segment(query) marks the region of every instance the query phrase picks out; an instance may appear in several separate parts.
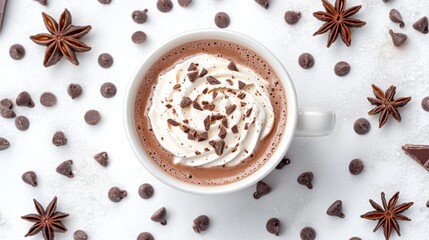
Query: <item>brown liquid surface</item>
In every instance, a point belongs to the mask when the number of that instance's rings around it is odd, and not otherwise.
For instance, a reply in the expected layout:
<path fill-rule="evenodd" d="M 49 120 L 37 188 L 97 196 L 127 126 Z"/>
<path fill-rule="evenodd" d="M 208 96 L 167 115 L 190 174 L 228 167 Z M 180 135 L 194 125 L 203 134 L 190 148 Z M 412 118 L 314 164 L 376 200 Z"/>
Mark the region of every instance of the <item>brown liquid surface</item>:
<path fill-rule="evenodd" d="M 263 164 L 269 160 L 271 156 L 277 148 L 284 131 L 286 123 L 287 105 L 285 91 L 277 75 L 273 71 L 267 62 L 252 51 L 240 45 L 229 42 L 217 40 L 202 40 L 184 44 L 171 50 L 155 62 L 143 78 L 138 90 L 134 107 L 134 119 L 141 145 L 150 158 L 162 169 L 169 174 L 183 181 L 195 184 L 206 185 L 216 185 L 227 184 L 239 180 L 248 176 L 258 170 Z M 177 63 L 182 62 L 188 58 L 202 53 L 211 54 L 228 59 L 253 69 L 266 80 L 270 83 L 268 90 L 275 117 L 274 127 L 269 135 L 261 141 L 257 148 L 250 157 L 233 167 L 214 167 L 210 168 L 198 167 L 191 167 L 173 163 L 173 155 L 161 146 L 153 132 L 148 114 L 151 106 L 151 98 L 156 85 L 158 76 L 164 71 L 172 68 Z"/>

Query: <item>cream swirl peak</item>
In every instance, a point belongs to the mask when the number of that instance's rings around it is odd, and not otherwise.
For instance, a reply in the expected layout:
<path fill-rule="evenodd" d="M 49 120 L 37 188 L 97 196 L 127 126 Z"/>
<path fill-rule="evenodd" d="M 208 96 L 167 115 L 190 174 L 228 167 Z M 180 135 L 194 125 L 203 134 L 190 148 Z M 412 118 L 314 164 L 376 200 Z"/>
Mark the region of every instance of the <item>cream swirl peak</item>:
<path fill-rule="evenodd" d="M 158 77 L 156 87 L 153 93 L 152 104 L 149 111 L 149 117 L 153 131 L 161 146 L 174 155 L 173 163 L 197 167 L 234 166 L 251 156 L 256 149 L 258 143 L 271 133 L 274 122 L 274 113 L 267 88 L 269 84 L 255 71 L 245 66 L 211 54 L 202 53 L 191 57 L 169 69 L 161 73 Z"/>

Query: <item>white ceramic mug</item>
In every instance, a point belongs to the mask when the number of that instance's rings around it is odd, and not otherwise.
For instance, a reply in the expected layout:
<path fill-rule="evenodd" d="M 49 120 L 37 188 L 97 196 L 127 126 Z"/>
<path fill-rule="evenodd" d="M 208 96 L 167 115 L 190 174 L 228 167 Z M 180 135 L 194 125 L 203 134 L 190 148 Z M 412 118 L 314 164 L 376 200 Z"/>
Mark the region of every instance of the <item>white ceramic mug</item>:
<path fill-rule="evenodd" d="M 325 110 L 313 108 L 309 109 L 305 108 L 298 108 L 296 93 L 292 80 L 284 67 L 278 59 L 268 49 L 258 42 L 244 35 L 235 32 L 215 29 L 199 30 L 184 33 L 174 37 L 151 53 L 148 58 L 139 65 L 138 69 L 132 78 L 126 93 L 124 112 L 126 132 L 130 143 L 136 155 L 145 168 L 153 175 L 161 181 L 172 187 L 186 192 L 200 194 L 219 194 L 233 192 L 249 187 L 265 177 L 274 169 L 286 154 L 292 141 L 294 136 L 321 136 L 329 134 L 333 129 L 335 122 L 335 116 L 332 112 Z M 206 186 L 187 183 L 176 178 L 168 174 L 149 158 L 147 154 L 143 149 L 139 140 L 134 121 L 134 111 L 133 111 L 137 90 L 144 76 L 148 70 L 156 60 L 170 50 L 178 46 L 188 42 L 206 39 L 217 39 L 237 43 L 250 49 L 263 58 L 264 58 L 281 80 L 286 92 L 287 102 L 287 121 L 284 134 L 283 134 L 278 147 L 267 162 L 252 174 L 240 180 L 228 184 L 216 186 Z"/>

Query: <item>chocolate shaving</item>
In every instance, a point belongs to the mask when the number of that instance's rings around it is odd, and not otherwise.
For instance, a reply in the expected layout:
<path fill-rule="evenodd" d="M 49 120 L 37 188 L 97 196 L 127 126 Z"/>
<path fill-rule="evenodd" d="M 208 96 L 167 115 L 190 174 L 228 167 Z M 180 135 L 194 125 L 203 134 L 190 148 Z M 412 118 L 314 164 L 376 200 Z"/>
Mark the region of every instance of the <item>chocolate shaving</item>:
<path fill-rule="evenodd" d="M 209 93 L 208 92 L 208 88 L 205 88 L 202 93 L 205 94 Z"/>
<path fill-rule="evenodd" d="M 230 79 L 226 79 L 226 81 L 229 85 L 233 86 L 233 81 Z"/>
<path fill-rule="evenodd" d="M 249 129 L 249 123 L 246 123 L 244 129 L 247 130 Z"/>
<path fill-rule="evenodd" d="M 183 123 L 188 124 L 189 122 L 189 120 L 188 119 L 184 119 L 183 122 Z"/>
<path fill-rule="evenodd" d="M 201 111 L 203 110 L 201 106 L 197 101 L 193 101 L 192 105 L 194 106 L 192 107 L 198 110 L 202 110 Z"/>
<path fill-rule="evenodd" d="M 238 127 L 239 126 L 235 125 L 231 128 L 231 130 L 234 134 L 238 133 Z"/>
<path fill-rule="evenodd" d="M 190 130 L 190 128 L 184 125 L 182 125 L 181 128 L 184 133 L 188 133 Z"/>
<path fill-rule="evenodd" d="M 175 126 L 179 126 L 179 123 L 176 121 L 172 119 L 168 119 L 167 121 L 170 125 Z"/>
<path fill-rule="evenodd" d="M 204 76 L 209 72 L 204 68 L 203 67 L 199 75 L 197 76 L 201 78 L 202 77 Z"/>
<path fill-rule="evenodd" d="M 223 152 L 225 145 L 225 141 L 223 140 L 219 140 L 217 141 L 216 141 L 214 145 L 215 153 L 219 156 L 220 156 L 224 153 Z"/>
<path fill-rule="evenodd" d="M 248 104 L 244 102 L 240 102 L 240 106 L 243 107 L 247 105 Z"/>
<path fill-rule="evenodd" d="M 240 91 L 242 88 L 243 90 L 246 85 L 244 82 L 240 81 L 238 81 L 238 84 Z"/>
<path fill-rule="evenodd" d="M 213 118 L 216 120 L 220 120 L 224 118 L 224 116 L 220 114 L 215 114 L 217 115 L 212 115 L 212 119 Z"/>
<path fill-rule="evenodd" d="M 208 133 L 206 132 L 201 132 L 203 133 L 198 133 L 197 136 L 197 141 L 199 142 L 204 141 L 208 139 Z"/>
<path fill-rule="evenodd" d="M 239 93 L 237 96 L 238 98 L 243 99 L 245 98 L 246 94 L 244 93 Z"/>
<path fill-rule="evenodd" d="M 205 105 L 204 104 L 203 109 L 207 110 L 212 111 L 214 110 L 215 106 L 214 104 L 206 104 L 208 105 Z"/>
<path fill-rule="evenodd" d="M 204 127 L 206 131 L 209 131 L 211 123 L 211 118 L 209 114 L 204 120 L 203 123 L 204 123 Z"/>
<path fill-rule="evenodd" d="M 206 152 L 210 151 L 210 149 L 206 147 L 207 148 L 204 148 L 205 153 Z"/>
<path fill-rule="evenodd" d="M 197 155 L 198 155 L 202 154 L 198 151 L 195 151 L 196 156 Z"/>
<path fill-rule="evenodd" d="M 231 105 L 226 106 L 226 114 L 229 115 L 233 112 L 234 112 L 235 108 L 236 110 L 236 105 L 235 104 L 231 104 Z"/>
<path fill-rule="evenodd" d="M 166 108 L 170 109 L 172 106 L 171 104 L 166 104 L 166 106 L 165 104 Z"/>
<path fill-rule="evenodd" d="M 225 128 L 228 128 L 228 119 L 225 117 L 224 117 L 221 122 L 222 124 Z"/>
<path fill-rule="evenodd" d="M 191 72 L 187 74 L 187 76 L 190 82 L 195 82 L 195 81 L 198 77 L 198 71 L 193 71 L 195 72 Z"/>
<path fill-rule="evenodd" d="M 212 85 L 217 85 L 221 83 L 221 82 L 214 77 L 210 76 L 209 75 L 206 79 L 209 84 Z"/>
<path fill-rule="evenodd" d="M 229 70 L 236 71 L 238 72 L 238 69 L 236 65 L 233 61 L 230 61 L 230 62 L 227 67 Z"/>
<path fill-rule="evenodd" d="M 195 140 L 197 133 L 195 130 L 189 130 L 188 135 L 188 139 L 191 140 Z"/>
<path fill-rule="evenodd" d="M 180 103 L 180 107 L 183 108 L 190 106 L 192 104 L 192 100 L 188 97 L 183 97 Z"/>
<path fill-rule="evenodd" d="M 251 108 L 247 110 L 246 113 L 246 117 L 250 117 L 250 116 L 252 112 L 253 108 Z"/>
<path fill-rule="evenodd" d="M 207 143 L 214 148 L 215 146 L 216 141 L 212 140 L 211 140 Z"/>
<path fill-rule="evenodd" d="M 202 105 L 206 105 L 210 103 L 207 101 L 202 101 Z"/>
<path fill-rule="evenodd" d="M 214 91 L 212 95 L 212 98 L 215 99 L 218 94 L 218 92 Z"/>
<path fill-rule="evenodd" d="M 219 135 L 218 133 L 219 138 L 224 139 L 225 139 L 225 138 L 227 134 L 226 128 L 223 126 L 220 127 Z"/>
<path fill-rule="evenodd" d="M 196 65 L 192 62 L 189 66 L 187 70 L 189 71 L 193 71 L 197 70 L 197 69 Z"/>
<path fill-rule="evenodd" d="M 176 90 L 181 88 L 181 84 L 177 84 L 173 86 L 173 90 Z"/>

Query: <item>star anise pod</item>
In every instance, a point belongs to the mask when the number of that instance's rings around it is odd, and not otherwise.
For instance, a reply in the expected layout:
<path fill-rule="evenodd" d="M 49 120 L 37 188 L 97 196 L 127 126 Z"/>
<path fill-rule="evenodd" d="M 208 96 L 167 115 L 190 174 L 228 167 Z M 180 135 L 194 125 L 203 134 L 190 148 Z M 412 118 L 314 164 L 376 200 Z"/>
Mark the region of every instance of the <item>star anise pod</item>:
<path fill-rule="evenodd" d="M 389 115 L 391 115 L 399 122 L 401 122 L 401 117 L 399 112 L 397 108 L 405 106 L 411 99 L 411 97 L 405 97 L 394 100 L 394 96 L 396 92 L 396 87 L 392 85 L 387 89 L 385 93 L 378 87 L 372 83 L 373 92 L 376 98 L 367 97 L 368 100 L 371 104 L 377 106 L 367 113 L 370 115 L 374 115 L 380 113 L 379 120 L 379 129 L 387 122 Z"/>
<path fill-rule="evenodd" d="M 54 240 L 54 232 L 59 232 L 63 233 L 67 231 L 66 227 L 60 222 L 64 219 L 69 216 L 69 214 L 60 212 L 56 212 L 57 201 L 57 197 L 53 197 L 55 198 L 51 201 L 46 210 L 45 211 L 43 207 L 37 200 L 33 199 L 36 209 L 38 214 L 29 214 L 21 217 L 22 219 L 35 223 L 24 237 L 32 236 L 42 231 L 43 238 L 46 240 Z"/>
<path fill-rule="evenodd" d="M 407 217 L 400 214 L 410 208 L 413 204 L 413 202 L 405 203 L 396 206 L 397 201 L 399 197 L 399 191 L 390 199 L 388 203 L 386 201 L 385 195 L 382 191 L 381 196 L 383 207 L 379 205 L 372 200 L 369 200 L 372 207 L 377 211 L 372 211 L 360 216 L 363 218 L 370 220 L 377 220 L 379 221 L 375 228 L 373 232 L 376 232 L 382 225 L 384 230 L 384 235 L 387 240 L 389 240 L 392 230 L 392 228 L 397 232 L 399 236 L 401 236 L 400 232 L 400 228 L 397 220 L 408 221 L 412 221 Z"/>
<path fill-rule="evenodd" d="M 327 11 L 325 12 L 320 11 L 313 13 L 313 16 L 322 21 L 326 22 L 313 36 L 324 33 L 330 30 L 329 34 L 327 47 L 330 47 L 332 43 L 336 41 L 339 34 L 342 40 L 347 46 L 351 46 L 351 34 L 350 27 L 356 27 L 354 28 L 365 26 L 366 22 L 350 17 L 358 12 L 362 6 L 361 5 L 352 7 L 346 10 L 346 0 L 336 0 L 335 7 L 330 3 L 326 0 L 322 0 L 323 5 Z"/>
<path fill-rule="evenodd" d="M 72 18 L 70 13 L 66 8 L 60 17 L 59 24 L 50 16 L 43 12 L 42 14 L 45 25 L 50 34 L 46 33 L 39 34 L 29 37 L 37 44 L 47 46 L 43 63 L 46 68 L 57 63 L 64 56 L 71 62 L 76 65 L 79 65 L 75 52 L 86 52 L 91 50 L 91 47 L 78 40 L 85 35 L 91 30 L 91 26 L 76 26 L 72 25 Z"/>

